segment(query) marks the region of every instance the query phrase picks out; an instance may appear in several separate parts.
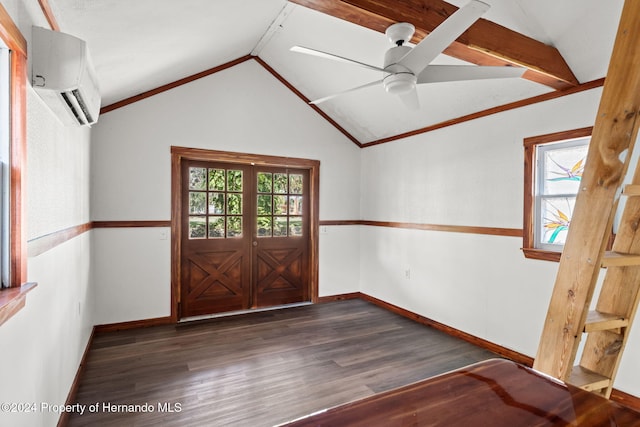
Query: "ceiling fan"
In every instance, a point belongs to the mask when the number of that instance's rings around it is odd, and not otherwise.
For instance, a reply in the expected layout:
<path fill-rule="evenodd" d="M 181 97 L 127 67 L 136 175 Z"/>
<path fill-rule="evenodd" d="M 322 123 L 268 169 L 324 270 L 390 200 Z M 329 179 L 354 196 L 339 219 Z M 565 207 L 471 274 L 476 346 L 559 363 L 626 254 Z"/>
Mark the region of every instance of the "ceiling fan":
<path fill-rule="evenodd" d="M 381 84 L 388 93 L 398 95 L 407 107 L 414 110 L 420 108 L 416 85 L 431 83 L 455 81 L 520 77 L 524 72 L 525 68 L 504 66 L 442 65 L 430 64 L 438 55 L 463 33 L 491 7 L 487 4 L 478 0 L 471 0 L 468 4 L 459 9 L 436 28 L 413 48 L 403 45 L 412 38 L 415 28 L 411 23 L 396 23 L 387 28 L 385 34 L 394 45 L 386 52 L 383 68 L 318 50 L 300 46 L 292 46 L 292 51 L 350 64 L 381 72 L 385 75 L 382 79 L 322 98 L 314 100 L 311 104 L 318 104 L 342 95 L 365 88 Z"/>

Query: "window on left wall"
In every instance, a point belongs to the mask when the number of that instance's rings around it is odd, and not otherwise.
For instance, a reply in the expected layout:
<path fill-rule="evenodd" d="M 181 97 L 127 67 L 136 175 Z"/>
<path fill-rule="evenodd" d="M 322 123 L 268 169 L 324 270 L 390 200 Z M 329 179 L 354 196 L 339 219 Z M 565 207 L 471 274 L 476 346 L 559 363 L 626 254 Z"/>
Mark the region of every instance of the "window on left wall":
<path fill-rule="evenodd" d="M 6 193 L 2 205 L 5 215 L 4 220 L 5 228 L 2 234 L 8 241 L 2 256 L 5 264 L 2 275 L 7 288 L 0 290 L 0 326 L 24 307 L 26 303 L 26 294 L 36 287 L 36 283 L 27 283 L 27 259 L 25 234 L 23 217 L 26 197 L 23 185 L 23 177 L 26 172 L 26 126 L 27 66 L 27 45 L 26 40 L 1 2 L 0 4 L 0 45 L 3 51 L 3 60 L 0 71 L 5 92 L 1 94 L 4 110 L 0 114 L 4 115 L 5 122 L 0 125 L 4 133 L 5 149 L 2 157 L 5 167 L 3 186 Z"/>

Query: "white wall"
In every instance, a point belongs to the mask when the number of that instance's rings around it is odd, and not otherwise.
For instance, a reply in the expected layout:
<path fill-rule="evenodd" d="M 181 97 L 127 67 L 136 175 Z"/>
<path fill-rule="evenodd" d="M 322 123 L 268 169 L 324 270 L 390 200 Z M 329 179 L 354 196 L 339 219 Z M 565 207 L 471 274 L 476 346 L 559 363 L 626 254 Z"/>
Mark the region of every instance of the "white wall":
<path fill-rule="evenodd" d="M 43 403 L 61 404 L 65 402 L 92 329 L 93 296 L 90 288 L 91 234 L 85 233 L 40 255 L 28 258 L 28 280 L 39 284 L 28 294 L 26 306 L 0 327 L 0 345 L 3 361 L 0 365 L 0 402 L 34 402 L 39 406 Z M 89 221 L 89 163 L 90 159 L 89 130 L 85 128 L 63 127 L 32 89 L 28 87 L 27 110 L 27 165 L 24 188 L 26 195 L 26 233 L 29 241 Z M 30 41 L 31 25 L 47 26 L 36 0 L 3 0 L 3 4 L 26 39 Z M 14 414 L 0 413 L 0 426 L 55 426 L 60 416 L 56 412 L 38 411 L 34 413 Z"/>
<path fill-rule="evenodd" d="M 320 160 L 320 220 L 359 218 L 360 149 L 338 132 L 255 61 L 250 60 L 232 68 L 198 80 L 103 115 L 92 133 L 92 159 L 91 216 L 93 220 L 170 220 L 170 146 L 179 146 Z M 170 242 L 159 240 L 159 229 L 145 233 L 129 229 L 104 229 L 94 235 L 94 281 L 97 295 L 97 323 L 110 323 L 144 319 L 151 313 L 157 317 L 170 315 L 167 294 L 170 288 Z M 328 232 L 320 236 L 320 295 L 358 291 L 359 245 L 356 231 L 349 227 L 327 227 Z M 117 260 L 136 260 L 122 270 L 112 256 L 117 253 Z M 154 274 L 152 279 L 140 280 L 157 268 L 162 274 Z M 335 274 L 335 265 L 342 269 L 341 274 Z"/>
<path fill-rule="evenodd" d="M 508 228 L 523 228 L 523 138 L 593 125 L 602 89 L 597 89 L 460 124 L 395 142 L 364 149 L 362 155 L 362 218 L 374 220 Z M 525 259 L 521 251 L 522 238 L 373 227 L 363 227 L 361 246 L 361 291 L 453 327 L 530 356 L 535 356 L 557 270 L 558 263 Z M 636 328 L 624 356 L 615 387 L 640 396 L 640 371 L 633 365 L 640 353 L 640 332 Z M 408 280 L 405 272 L 408 268 L 411 272 Z"/>

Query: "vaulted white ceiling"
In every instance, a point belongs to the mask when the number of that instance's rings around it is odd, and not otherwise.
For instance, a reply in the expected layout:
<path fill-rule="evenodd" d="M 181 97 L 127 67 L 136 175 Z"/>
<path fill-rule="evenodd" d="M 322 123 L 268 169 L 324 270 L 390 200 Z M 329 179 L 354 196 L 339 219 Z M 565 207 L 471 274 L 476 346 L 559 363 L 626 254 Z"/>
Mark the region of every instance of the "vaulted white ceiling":
<path fill-rule="evenodd" d="M 384 34 L 284 0 L 89 0 L 48 0 L 62 31 L 87 40 L 98 76 L 104 106 L 251 54 L 256 55 L 306 97 L 313 100 L 382 78 L 378 72 L 350 65 L 292 52 L 290 48 L 295 45 L 302 45 L 381 66 L 385 52 L 391 45 Z M 511 102 L 554 91 L 548 86 L 520 78 L 516 79 L 432 84 L 419 86 L 420 110 L 411 111 L 380 86 L 363 89 L 319 104 L 321 109 L 360 143 L 368 143 Z M 605 76 L 622 7 L 623 0 L 483 0 L 492 6 L 483 18 L 557 48 L 581 84 Z M 434 63 L 458 64 L 464 62 L 441 54 Z M 461 8 L 468 0 L 447 0 L 452 4 Z"/>

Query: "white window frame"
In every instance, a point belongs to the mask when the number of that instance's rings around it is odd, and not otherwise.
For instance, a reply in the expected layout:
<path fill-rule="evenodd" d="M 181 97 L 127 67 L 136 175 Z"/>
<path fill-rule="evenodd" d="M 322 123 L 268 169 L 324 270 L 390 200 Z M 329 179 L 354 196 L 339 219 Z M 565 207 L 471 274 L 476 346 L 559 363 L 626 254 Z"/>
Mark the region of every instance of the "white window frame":
<path fill-rule="evenodd" d="M 536 161 L 535 182 L 534 225 L 534 247 L 537 249 L 559 252 L 563 250 L 564 244 L 551 244 L 543 242 L 544 230 L 544 225 L 542 217 L 542 213 L 543 199 L 556 199 L 573 198 L 577 197 L 578 192 L 562 194 L 547 194 L 542 191 L 546 174 L 545 167 L 544 156 L 547 152 L 581 146 L 588 146 L 591 137 L 580 138 L 540 144 L 535 147 L 535 157 Z"/>

